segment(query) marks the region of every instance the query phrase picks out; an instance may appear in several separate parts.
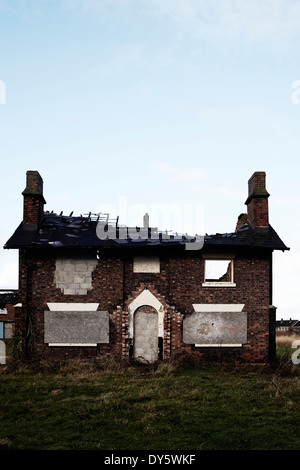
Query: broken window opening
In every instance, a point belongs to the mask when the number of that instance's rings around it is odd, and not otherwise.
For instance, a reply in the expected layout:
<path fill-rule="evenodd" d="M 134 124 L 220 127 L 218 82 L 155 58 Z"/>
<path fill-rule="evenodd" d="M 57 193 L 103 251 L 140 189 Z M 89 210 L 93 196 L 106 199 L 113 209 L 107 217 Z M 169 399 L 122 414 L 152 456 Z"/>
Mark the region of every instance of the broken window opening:
<path fill-rule="evenodd" d="M 214 286 L 221 287 L 219 286 L 228 287 L 235 287 L 234 279 L 233 260 L 229 259 L 215 259 L 211 260 L 206 258 L 205 262 L 205 266 L 204 281 L 203 286 Z"/>

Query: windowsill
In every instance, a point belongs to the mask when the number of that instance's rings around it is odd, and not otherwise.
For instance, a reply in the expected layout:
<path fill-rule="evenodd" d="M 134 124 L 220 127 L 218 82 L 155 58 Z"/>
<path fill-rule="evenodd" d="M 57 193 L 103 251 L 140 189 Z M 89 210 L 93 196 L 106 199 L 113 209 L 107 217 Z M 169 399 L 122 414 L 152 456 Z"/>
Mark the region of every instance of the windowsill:
<path fill-rule="evenodd" d="M 160 274 L 160 273 L 159 269 L 158 271 L 142 271 L 134 270 L 133 273 L 136 274 Z"/>
<path fill-rule="evenodd" d="M 205 282 L 201 284 L 203 285 L 201 286 L 206 287 L 236 287 L 236 283 L 228 282 Z"/>
<path fill-rule="evenodd" d="M 195 344 L 195 347 L 242 347 L 242 344 L 238 343 L 236 344 Z"/>
<path fill-rule="evenodd" d="M 95 343 L 48 343 L 48 346 L 53 347 L 89 347 L 95 347 L 98 345 Z"/>

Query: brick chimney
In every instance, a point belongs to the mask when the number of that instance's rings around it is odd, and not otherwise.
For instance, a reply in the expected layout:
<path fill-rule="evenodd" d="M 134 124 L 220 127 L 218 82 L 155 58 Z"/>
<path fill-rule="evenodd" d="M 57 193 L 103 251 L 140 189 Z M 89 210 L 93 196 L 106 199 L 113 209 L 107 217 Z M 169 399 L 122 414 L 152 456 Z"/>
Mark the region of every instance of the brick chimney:
<path fill-rule="evenodd" d="M 23 223 L 24 227 L 29 228 L 36 228 L 42 218 L 44 211 L 44 205 L 46 202 L 43 196 L 43 181 L 38 171 L 26 171 L 26 188 L 22 193 L 24 197 L 23 216 Z"/>
<path fill-rule="evenodd" d="M 261 171 L 254 173 L 251 177 L 248 182 L 248 197 L 246 201 L 248 215 L 247 219 L 253 227 L 269 227 L 268 206 L 268 200 L 269 194 L 266 189 L 265 178 L 266 180 L 266 173 Z"/>

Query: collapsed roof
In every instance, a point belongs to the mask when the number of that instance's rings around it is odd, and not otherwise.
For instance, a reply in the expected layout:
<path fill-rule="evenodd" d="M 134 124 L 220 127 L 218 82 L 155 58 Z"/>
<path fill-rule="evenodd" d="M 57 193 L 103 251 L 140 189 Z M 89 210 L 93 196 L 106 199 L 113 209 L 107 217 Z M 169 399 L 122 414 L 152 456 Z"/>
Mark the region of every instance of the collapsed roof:
<path fill-rule="evenodd" d="M 118 225 L 118 218 L 113 221 L 108 219 L 108 214 L 90 214 L 83 216 L 73 216 L 73 211 L 69 216 L 44 211 L 43 180 L 38 172 L 29 170 L 26 174 L 26 187 L 22 194 L 24 198 L 23 213 L 23 220 L 3 248 L 10 249 L 39 248 L 82 247 L 109 247 L 117 246 L 122 247 L 147 246 L 182 246 L 189 250 L 199 249 L 206 246 L 233 247 L 253 247 L 271 250 L 289 250 L 269 224 L 268 209 L 268 194 L 265 184 L 265 172 L 255 172 L 248 181 L 247 214 L 241 214 L 238 219 L 238 223 L 234 232 L 210 235 L 181 235 L 159 231 L 155 228 L 150 228 L 148 214 L 144 215 L 144 227 L 126 227 Z"/>
<path fill-rule="evenodd" d="M 68 216 L 52 213 L 45 213 L 39 225 L 34 229 L 28 229 L 22 222 L 11 237 L 6 243 L 4 248 L 9 249 L 40 248 L 79 247 L 85 248 L 90 247 L 98 248 L 106 246 L 179 246 L 194 243 L 198 236 L 193 236 L 173 234 L 148 228 L 145 237 L 145 228 L 134 227 L 134 228 L 119 226 L 117 221 L 113 225 L 103 222 L 92 216 Z M 241 247 L 253 247 L 284 251 L 289 249 L 282 241 L 272 227 L 253 227 L 247 222 L 234 232 L 228 233 L 208 235 L 204 236 L 204 246 Z M 97 225 L 102 222 L 102 233 L 115 233 L 114 237 L 109 236 L 100 238 L 97 234 Z"/>

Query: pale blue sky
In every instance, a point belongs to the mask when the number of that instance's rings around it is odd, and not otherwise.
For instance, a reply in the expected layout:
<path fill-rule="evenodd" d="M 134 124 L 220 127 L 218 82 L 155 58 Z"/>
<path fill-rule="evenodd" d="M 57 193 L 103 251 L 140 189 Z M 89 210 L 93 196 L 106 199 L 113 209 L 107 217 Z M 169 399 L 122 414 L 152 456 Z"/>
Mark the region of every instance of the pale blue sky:
<path fill-rule="evenodd" d="M 295 98 L 300 96 L 292 86 L 300 77 L 300 0 L 0 0 L 0 79 L 6 86 L 5 104 L 0 104 L 1 210 L 0 242 L 2 247 L 21 220 L 26 170 L 39 170 L 44 180 L 46 210 L 76 214 L 109 210 L 113 218 L 120 215 L 120 223 L 141 224 L 143 212 L 150 212 L 150 222 L 162 229 L 204 233 L 233 231 L 239 214 L 246 211 L 247 181 L 254 171 L 266 171 L 270 210 L 270 223 L 292 251 L 274 254 L 274 303 L 278 308 L 277 318 L 292 317 L 300 319 L 298 304 L 299 266 L 300 262 L 299 181 L 300 106 Z M 0 250 L 0 288 L 17 287 L 17 253 Z"/>

